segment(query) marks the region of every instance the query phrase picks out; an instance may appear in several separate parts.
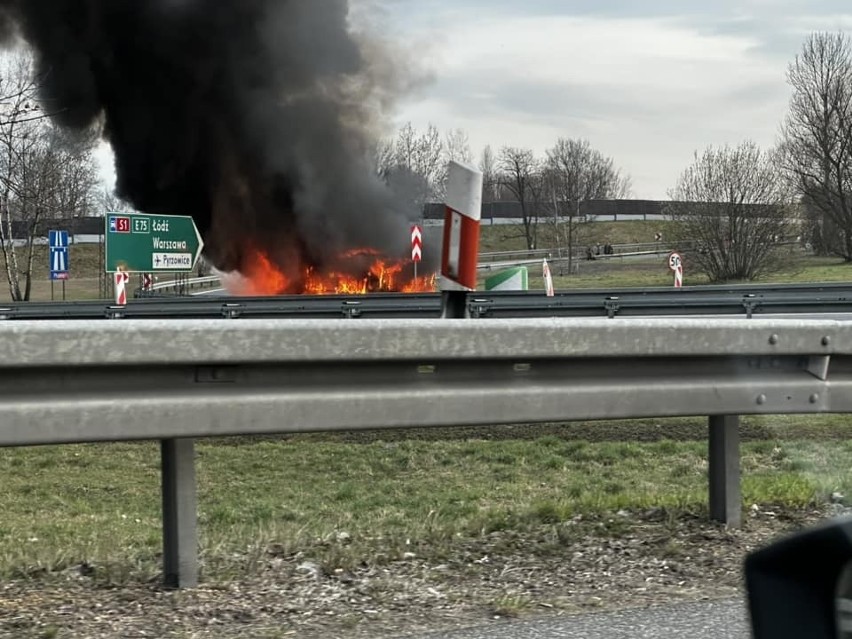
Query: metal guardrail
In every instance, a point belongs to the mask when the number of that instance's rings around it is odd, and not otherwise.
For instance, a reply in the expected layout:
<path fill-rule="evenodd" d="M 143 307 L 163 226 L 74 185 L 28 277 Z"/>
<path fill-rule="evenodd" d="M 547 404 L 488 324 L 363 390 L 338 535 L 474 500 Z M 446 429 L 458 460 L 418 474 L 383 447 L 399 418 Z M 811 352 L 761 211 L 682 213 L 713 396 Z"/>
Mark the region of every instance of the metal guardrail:
<path fill-rule="evenodd" d="M 165 282 L 157 283 L 152 286 L 152 290 L 157 291 L 167 290 L 173 288 L 182 287 L 191 289 L 196 288 L 203 288 L 209 285 L 219 284 L 220 280 L 219 276 L 203 276 L 205 277 L 188 278 L 181 281 Z"/>
<path fill-rule="evenodd" d="M 553 248 L 551 249 L 543 249 L 508 251 L 485 252 L 479 254 L 480 268 L 494 262 L 510 262 L 515 260 L 536 259 L 567 259 L 569 252 L 567 248 Z M 594 255 L 596 259 L 615 257 L 624 254 L 642 254 L 646 255 L 659 254 L 667 254 L 675 250 L 671 245 L 660 242 L 651 242 L 647 243 L 629 243 L 612 245 L 613 253 L 607 256 L 603 252 L 603 245 L 601 245 L 601 253 Z M 574 258 L 578 260 L 586 259 L 586 244 L 577 244 L 573 249 Z M 689 241 L 678 243 L 677 250 L 685 250 L 692 249 L 696 243 Z"/>
<path fill-rule="evenodd" d="M 152 298 L 161 297 L 166 293 L 170 292 L 174 296 L 182 296 L 191 295 L 193 291 L 200 290 L 206 288 L 217 288 L 220 284 L 220 277 L 215 276 L 207 276 L 191 278 L 182 276 L 177 276 L 170 280 L 153 284 L 149 290 L 145 290 L 140 287 L 134 290 L 134 298 Z"/>
<path fill-rule="evenodd" d="M 543 259 L 547 259 L 554 268 L 559 268 L 569 262 L 567 255 L 555 257 L 551 255 L 537 259 L 519 259 L 496 262 L 483 262 L 478 264 L 477 269 L 481 271 L 493 271 L 522 266 L 541 265 Z M 665 250 L 634 252 L 627 252 L 597 255 L 589 261 L 585 255 L 581 256 L 575 255 L 573 260 L 575 270 L 579 268 L 580 264 L 594 262 L 628 258 L 661 256 L 670 254 L 671 250 Z"/>
<path fill-rule="evenodd" d="M 688 252 L 699 248 L 700 242 L 687 240 L 680 242 L 675 246 L 662 241 L 658 242 L 611 244 L 612 253 L 608 254 L 604 253 L 602 244 L 595 243 L 591 247 L 587 244 L 580 243 L 574 246 L 573 259 L 580 262 L 587 261 L 587 248 L 600 248 L 600 252 L 593 252 L 593 260 L 608 260 L 627 257 L 662 255 L 667 255 L 676 250 Z M 557 261 L 568 260 L 569 252 L 567 248 L 544 249 L 490 252 L 480 253 L 480 269 L 496 268 L 498 264 L 504 266 L 516 264 L 522 261 L 528 263 L 545 259 Z M 791 236 L 780 238 L 776 244 L 780 246 L 800 244 L 799 239 Z"/>
<path fill-rule="evenodd" d="M 92 322 L 61 321 L 0 324 L 0 376 L 0 446 L 394 427 L 462 425 L 661 416 L 852 411 L 852 323 L 808 320 L 646 320 L 601 323 L 595 320 L 533 319 L 478 322 L 466 320 L 387 320 L 343 321 L 216 320 Z"/>
<path fill-rule="evenodd" d="M 533 317 L 638 317 L 684 315 L 721 315 L 750 317 L 771 314 L 791 314 L 852 313 L 852 284 L 834 284 L 716 286 L 690 287 L 678 290 L 671 288 L 625 289 L 591 289 L 559 291 L 550 299 L 540 291 L 516 292 L 477 291 L 467 294 L 467 306 L 470 317 L 483 319 Z M 0 320 L 55 319 L 86 319 L 227 318 L 231 319 L 270 318 L 363 318 L 437 318 L 441 316 L 441 298 L 439 294 L 372 294 L 363 296 L 285 296 L 270 298 L 175 298 L 135 300 L 120 308 L 107 302 L 33 303 L 0 305 Z"/>
<path fill-rule="evenodd" d="M 633 418 L 710 415 L 710 507 L 712 516 L 736 526 L 740 516 L 738 419 L 735 414 L 852 413 L 852 324 L 825 320 L 770 320 L 642 319 L 630 322 L 602 322 L 598 319 L 442 320 L 243 320 L 78 321 L 0 322 L 0 446 L 156 439 L 161 440 L 165 583 L 177 587 L 197 584 L 196 497 L 193 438 L 233 435 Z"/>

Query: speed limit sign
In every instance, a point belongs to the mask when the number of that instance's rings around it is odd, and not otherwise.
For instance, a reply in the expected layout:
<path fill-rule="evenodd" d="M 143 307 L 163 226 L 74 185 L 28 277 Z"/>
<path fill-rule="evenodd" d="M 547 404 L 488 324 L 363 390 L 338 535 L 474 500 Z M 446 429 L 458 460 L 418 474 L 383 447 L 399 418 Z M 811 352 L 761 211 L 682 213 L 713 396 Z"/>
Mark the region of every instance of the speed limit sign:
<path fill-rule="evenodd" d="M 681 256 L 678 253 L 674 252 L 669 256 L 669 266 L 672 271 L 676 272 L 682 270 L 683 264 Z"/>
<path fill-rule="evenodd" d="M 674 284 L 675 288 L 683 288 L 683 263 L 682 258 L 676 251 L 670 254 L 668 262 L 670 269 L 675 273 L 675 280 Z"/>

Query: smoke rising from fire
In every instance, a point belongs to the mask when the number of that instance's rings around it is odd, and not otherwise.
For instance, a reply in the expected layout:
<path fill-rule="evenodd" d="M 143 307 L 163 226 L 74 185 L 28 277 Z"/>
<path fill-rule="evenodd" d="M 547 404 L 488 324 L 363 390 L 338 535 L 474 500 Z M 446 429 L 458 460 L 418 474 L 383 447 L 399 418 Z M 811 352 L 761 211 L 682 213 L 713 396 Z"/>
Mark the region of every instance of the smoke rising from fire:
<path fill-rule="evenodd" d="M 373 170 L 370 152 L 379 122 L 412 75 L 398 72 L 381 44 L 352 29 L 347 0 L 0 0 L 0 39 L 20 35 L 35 49 L 46 105 L 61 125 L 79 129 L 99 125 L 115 151 L 118 193 L 143 212 L 192 215 L 205 237 L 207 258 L 220 270 L 239 270 L 249 253 L 262 250 L 283 268 L 333 268 L 335 257 L 353 247 L 371 246 L 398 257 L 406 252 L 407 222 L 416 212 L 401 210 Z"/>

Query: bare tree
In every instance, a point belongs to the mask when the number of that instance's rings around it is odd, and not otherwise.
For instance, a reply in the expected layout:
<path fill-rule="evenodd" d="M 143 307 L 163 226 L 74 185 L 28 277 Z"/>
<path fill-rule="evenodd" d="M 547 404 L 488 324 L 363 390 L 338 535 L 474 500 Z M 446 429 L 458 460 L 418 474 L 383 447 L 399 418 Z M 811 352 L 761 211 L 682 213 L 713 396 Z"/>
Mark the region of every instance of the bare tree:
<path fill-rule="evenodd" d="M 499 163 L 501 185 L 509 191 L 518 203 L 521 215 L 524 236 L 528 249 L 532 250 L 536 248 L 538 227 L 539 209 L 542 192 L 541 165 L 531 150 L 514 147 L 502 147 Z"/>
<path fill-rule="evenodd" d="M 98 193 L 100 186 L 97 169 L 93 154 L 99 136 L 93 131 L 76 133 L 50 127 L 45 129 L 46 142 L 52 157 L 57 163 L 53 174 L 53 185 L 42 202 L 43 209 L 55 219 L 83 217 L 91 215 L 98 207 Z"/>
<path fill-rule="evenodd" d="M 410 122 L 401 129 L 394 140 L 380 142 L 373 151 L 377 173 L 395 193 L 398 200 L 411 210 L 421 212 L 426 202 L 443 197 L 445 169 L 444 152 L 445 148 L 438 129 L 431 125 L 422 133 L 416 130 Z"/>
<path fill-rule="evenodd" d="M 844 231 L 834 221 L 831 216 L 827 215 L 813 200 L 809 194 L 801 195 L 800 204 L 802 219 L 802 238 L 815 254 L 820 256 L 843 255 L 840 250 L 844 245 Z"/>
<path fill-rule="evenodd" d="M 667 207 L 666 211 L 676 223 L 677 239 L 691 241 L 697 248 L 688 254 L 688 259 L 713 282 L 736 280 L 752 280 L 763 274 L 780 268 L 786 259 L 778 247 L 778 240 L 790 234 L 795 227 L 795 211 L 783 176 L 779 170 L 776 153 L 762 151 L 753 142 L 744 142 L 737 147 L 709 148 L 700 156 L 696 153 L 694 163 L 685 170 L 670 194 L 673 201 Z"/>
<path fill-rule="evenodd" d="M 588 140 L 561 138 L 547 153 L 547 163 L 560 190 L 558 194 L 565 202 L 575 203 L 595 199 L 616 199 L 628 197 L 631 189 L 630 177 L 622 174 L 615 166 L 613 159 L 605 156 L 599 151 L 591 147 Z"/>
<path fill-rule="evenodd" d="M 810 36 L 788 70 L 788 82 L 793 90 L 789 112 L 782 128 L 784 165 L 815 224 L 814 235 L 827 250 L 852 262 L 852 49 L 849 37 L 844 34 L 817 33 Z"/>
<path fill-rule="evenodd" d="M 421 177 L 428 190 L 425 194 L 426 198 L 435 196 L 440 191 L 444 168 L 443 156 L 444 149 L 438 129 L 433 125 L 429 125 L 425 132 L 421 133 L 415 130 L 409 122 L 399 133 L 396 146 L 396 158 L 397 166 Z"/>
<path fill-rule="evenodd" d="M 454 129 L 446 134 L 444 140 L 444 151 L 446 163 L 453 161 L 470 165 L 473 161 L 473 155 L 469 143 L 468 135 L 461 129 Z"/>
<path fill-rule="evenodd" d="M 498 199 L 499 179 L 494 155 L 490 145 L 488 145 L 483 150 L 480 158 L 479 167 L 483 174 L 483 202 L 493 202 Z"/>
<path fill-rule="evenodd" d="M 378 139 L 371 150 L 371 156 L 374 163 L 376 175 L 384 181 L 388 180 L 392 172 L 396 167 L 396 156 L 395 141 L 392 139 Z"/>
<path fill-rule="evenodd" d="M 6 57 L 0 70 L 0 85 L 2 116 L 0 123 L 0 243 L 10 295 L 14 301 L 28 301 L 31 296 L 36 239 L 44 234 L 42 220 L 70 217 L 84 214 L 92 206 L 96 174 L 91 152 L 94 136 L 68 136 L 51 125 L 46 112 L 38 100 L 39 78 L 34 77 L 32 60 L 28 53 L 18 51 Z"/>
<path fill-rule="evenodd" d="M 593 148 L 588 140 L 560 138 L 552 148 L 547 151 L 547 189 L 554 222 L 554 233 L 557 246 L 566 245 L 568 250 L 569 272 L 573 270 L 574 248 L 580 238 L 581 216 L 581 203 L 588 200 L 626 198 L 630 192 L 630 177 L 622 174 L 616 167 L 613 159 L 605 156 L 599 151 Z"/>
<path fill-rule="evenodd" d="M 26 173 L 25 160 L 38 143 L 37 127 L 45 117 L 37 100 L 38 82 L 32 75 L 32 59 L 24 55 L 12 55 L 4 57 L 0 71 L 0 91 L 3 95 L 0 131 L 0 230 L 0 237 L 7 280 L 12 301 L 28 300 L 34 251 L 35 233 L 28 233 L 23 256 L 19 256 L 14 222 L 21 217 L 20 198 L 24 190 L 20 177 Z M 20 279 L 22 270 L 26 275 L 23 290 Z"/>
<path fill-rule="evenodd" d="M 96 200 L 97 215 L 101 216 L 111 212 L 138 212 L 132 204 L 118 196 L 114 189 L 104 188 L 97 193 Z"/>
<path fill-rule="evenodd" d="M 421 211 L 427 202 L 441 200 L 445 194 L 448 163 L 452 161 L 470 164 L 473 158 L 467 135 L 462 129 L 454 129 L 443 136 L 434 125 L 429 125 L 425 131 L 419 131 L 409 122 L 399 130 L 395 138 L 378 142 L 372 152 L 376 174 L 385 181 L 395 193 L 398 200 L 412 210 Z"/>

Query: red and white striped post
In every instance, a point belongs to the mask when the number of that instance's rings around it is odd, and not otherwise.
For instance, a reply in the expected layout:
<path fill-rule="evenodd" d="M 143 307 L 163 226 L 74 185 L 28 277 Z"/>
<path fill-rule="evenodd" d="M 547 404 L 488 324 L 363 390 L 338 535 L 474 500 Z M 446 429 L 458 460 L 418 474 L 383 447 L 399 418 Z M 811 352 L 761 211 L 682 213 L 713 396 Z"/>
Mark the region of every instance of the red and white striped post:
<path fill-rule="evenodd" d="M 126 286 L 130 279 L 130 277 L 128 273 L 121 271 L 117 271 L 114 276 L 115 292 L 115 302 L 117 306 L 127 306 L 127 295 Z"/>
<path fill-rule="evenodd" d="M 552 275 L 549 265 L 546 259 L 544 259 L 543 264 L 543 276 L 545 284 L 546 293 L 547 297 L 555 297 L 555 293 Z"/>
<path fill-rule="evenodd" d="M 412 252 L 411 257 L 414 268 L 414 279 L 416 280 L 418 275 L 417 271 L 418 265 L 422 260 L 422 231 L 421 227 L 417 225 L 413 225 L 411 228 L 411 250 Z"/>
<path fill-rule="evenodd" d="M 443 301 L 443 318 L 465 318 L 468 313 L 465 293 L 476 289 L 482 201 L 483 174 L 475 168 L 453 161 L 449 163 L 440 285 Z"/>
<path fill-rule="evenodd" d="M 674 252 L 670 254 L 668 262 L 670 270 L 674 272 L 675 277 L 674 286 L 676 288 L 683 288 L 683 261 L 681 256 L 678 253 Z"/>

